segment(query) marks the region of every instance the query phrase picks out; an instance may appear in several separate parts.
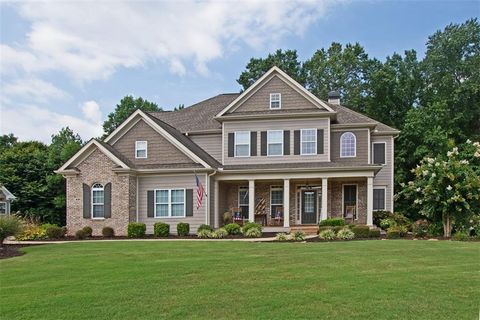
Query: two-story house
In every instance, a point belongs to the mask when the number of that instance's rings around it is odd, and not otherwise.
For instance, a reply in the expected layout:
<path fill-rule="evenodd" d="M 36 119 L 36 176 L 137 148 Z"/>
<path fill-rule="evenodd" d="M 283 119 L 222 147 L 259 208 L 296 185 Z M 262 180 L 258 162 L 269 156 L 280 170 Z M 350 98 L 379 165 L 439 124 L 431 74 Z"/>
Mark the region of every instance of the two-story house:
<path fill-rule="evenodd" d="M 393 210 L 393 167 L 394 139 L 399 131 L 340 105 L 339 95 L 331 92 L 328 102 L 320 100 L 277 67 L 273 67 L 249 88 L 241 93 L 219 95 L 178 111 L 145 113 L 137 110 L 103 141 L 93 139 L 89 142 L 57 171 L 67 179 L 67 225 L 70 234 L 87 225 L 92 227 L 95 235 L 105 226 L 113 227 L 118 235 L 126 234 L 128 222 L 144 222 L 147 226 L 147 233 L 152 233 L 154 223 L 160 221 L 169 223 L 173 232 L 178 222 L 188 222 L 193 233 L 202 223 L 217 228 L 224 224 L 224 212 L 230 212 L 237 221 L 256 221 L 265 225 L 265 230 L 286 231 L 295 226 L 313 225 L 328 217 L 345 217 L 350 223 L 373 225 L 373 210 Z M 199 206 L 196 177 L 205 188 L 207 196 Z"/>

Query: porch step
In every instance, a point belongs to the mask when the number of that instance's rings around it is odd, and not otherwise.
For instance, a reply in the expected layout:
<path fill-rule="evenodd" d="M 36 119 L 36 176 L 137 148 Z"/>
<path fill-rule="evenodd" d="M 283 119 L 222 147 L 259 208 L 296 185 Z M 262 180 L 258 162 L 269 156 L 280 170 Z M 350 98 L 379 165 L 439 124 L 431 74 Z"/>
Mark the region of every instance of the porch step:
<path fill-rule="evenodd" d="M 301 225 L 297 226 L 291 226 L 291 230 L 290 230 L 292 233 L 296 231 L 302 231 L 307 234 L 310 235 L 316 235 L 318 232 L 318 225 Z"/>

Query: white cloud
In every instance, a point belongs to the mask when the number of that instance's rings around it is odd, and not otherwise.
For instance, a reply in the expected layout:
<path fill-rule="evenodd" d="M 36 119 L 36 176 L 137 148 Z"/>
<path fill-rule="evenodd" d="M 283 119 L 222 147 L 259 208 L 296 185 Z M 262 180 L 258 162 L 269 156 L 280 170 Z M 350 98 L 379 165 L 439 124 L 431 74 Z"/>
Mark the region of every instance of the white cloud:
<path fill-rule="evenodd" d="M 59 99 L 64 98 L 69 96 L 67 93 L 50 83 L 37 78 L 20 78 L 22 79 L 17 79 L 9 83 L 3 84 L 1 91 L 2 100 L 5 101 L 5 100 L 10 101 L 14 98 L 28 99 L 29 101 L 44 102 L 54 99 Z"/>
<path fill-rule="evenodd" d="M 94 101 L 87 101 L 80 106 L 85 117 L 85 118 L 93 122 L 94 123 L 99 124 L 101 123 L 102 113 L 101 113 L 99 105 Z"/>
<path fill-rule="evenodd" d="M 300 35 L 311 24 L 325 15 L 328 8 L 338 1 L 333 0 L 315 1 L 235 1 L 210 1 L 150 2 L 56 2 L 29 2 L 16 4 L 21 16 L 32 24 L 24 45 L 15 47 L 2 45 L 2 56 L 9 57 L 2 60 L 2 67 L 9 71 L 18 69 L 30 72 L 50 70 L 61 70 L 79 82 L 107 78 L 119 68 L 142 67 L 146 62 L 159 60 L 167 63 L 170 72 L 181 75 L 187 72 L 187 64 L 192 65 L 199 74 L 208 74 L 208 62 L 222 57 L 227 51 L 239 46 L 247 46 L 257 48 L 267 43 L 271 45 L 286 35 Z"/>

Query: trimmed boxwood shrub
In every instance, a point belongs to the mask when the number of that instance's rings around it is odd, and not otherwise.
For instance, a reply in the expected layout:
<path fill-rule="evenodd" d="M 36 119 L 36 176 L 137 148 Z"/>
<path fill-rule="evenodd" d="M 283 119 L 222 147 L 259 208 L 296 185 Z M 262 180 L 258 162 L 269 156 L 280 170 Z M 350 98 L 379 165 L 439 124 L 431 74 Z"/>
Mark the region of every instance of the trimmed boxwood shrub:
<path fill-rule="evenodd" d="M 84 228 L 82 229 L 86 235 L 86 237 L 92 237 L 93 231 L 91 227 L 87 226 L 84 226 L 86 227 L 82 227 Z"/>
<path fill-rule="evenodd" d="M 387 239 L 396 239 L 400 238 L 400 232 L 398 230 L 392 229 L 394 230 L 388 230 L 386 236 Z"/>
<path fill-rule="evenodd" d="M 158 237 L 168 237 L 168 236 L 170 232 L 170 226 L 166 223 L 162 222 L 158 222 L 154 224 L 154 235 Z"/>
<path fill-rule="evenodd" d="M 63 238 L 65 235 L 65 229 L 61 227 L 54 225 L 53 226 L 49 226 L 46 230 L 46 233 L 49 239 L 56 239 Z"/>
<path fill-rule="evenodd" d="M 379 228 L 373 228 L 375 229 L 370 229 L 369 232 L 369 237 L 372 238 L 379 238 L 381 235 L 381 229 Z"/>
<path fill-rule="evenodd" d="M 114 237 L 114 229 L 110 227 L 105 227 L 102 229 L 102 233 L 103 237 L 105 237 L 109 238 Z"/>
<path fill-rule="evenodd" d="M 319 226 L 344 226 L 345 224 L 345 222 L 343 218 L 330 218 L 320 221 Z"/>
<path fill-rule="evenodd" d="M 240 234 L 241 230 L 240 226 L 238 224 L 234 223 L 231 223 L 224 226 L 225 230 L 227 231 L 229 235 L 235 235 Z"/>
<path fill-rule="evenodd" d="M 190 227 L 188 223 L 178 223 L 177 226 L 177 232 L 178 236 L 188 236 L 190 231 Z"/>
<path fill-rule="evenodd" d="M 87 238 L 87 235 L 85 231 L 83 230 L 85 229 L 81 229 L 77 231 L 76 230 L 75 237 L 77 239 L 82 240 Z"/>
<path fill-rule="evenodd" d="M 457 241 L 469 241 L 470 239 L 470 235 L 465 232 L 458 231 L 452 236 L 452 240 Z"/>
<path fill-rule="evenodd" d="M 128 224 L 127 233 L 129 238 L 141 238 L 145 236 L 146 229 L 146 225 L 143 223 L 142 223 L 133 222 Z"/>
<path fill-rule="evenodd" d="M 203 224 L 199 226 L 197 230 L 197 233 L 203 230 L 207 230 L 213 232 L 213 228 L 209 225 L 205 224 Z"/>
<path fill-rule="evenodd" d="M 356 238 L 368 238 L 370 229 L 369 226 L 363 225 L 357 225 L 353 227 L 352 230 L 354 233 Z"/>

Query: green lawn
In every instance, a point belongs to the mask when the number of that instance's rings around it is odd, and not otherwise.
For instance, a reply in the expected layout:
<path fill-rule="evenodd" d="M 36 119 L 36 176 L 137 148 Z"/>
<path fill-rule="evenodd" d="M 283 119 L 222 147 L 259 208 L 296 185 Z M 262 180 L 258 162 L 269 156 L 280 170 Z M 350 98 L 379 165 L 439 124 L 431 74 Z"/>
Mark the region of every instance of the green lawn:
<path fill-rule="evenodd" d="M 480 243 L 445 242 L 391 240 L 387 241 L 361 241 L 325 243 L 166 242 L 138 242 L 74 243 L 24 248 L 26 255 L 0 261 L 0 319 L 188 319 L 193 318 L 216 319 L 303 319 L 307 318 L 336 319 L 478 319 L 480 296 Z"/>

